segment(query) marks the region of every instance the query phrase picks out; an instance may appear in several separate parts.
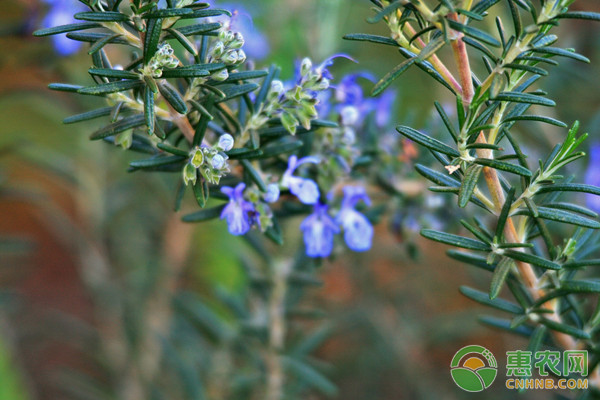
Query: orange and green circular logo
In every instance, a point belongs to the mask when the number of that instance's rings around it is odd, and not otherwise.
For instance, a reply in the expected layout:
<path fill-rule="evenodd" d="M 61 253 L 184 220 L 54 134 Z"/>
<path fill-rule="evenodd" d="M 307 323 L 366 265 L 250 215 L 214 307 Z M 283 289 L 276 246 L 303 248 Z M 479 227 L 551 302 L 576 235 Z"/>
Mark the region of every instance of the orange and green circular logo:
<path fill-rule="evenodd" d="M 450 365 L 451 369 L 451 375 L 455 383 L 462 389 L 469 392 L 480 392 L 489 387 L 493 382 L 497 374 L 497 363 L 495 358 L 489 350 L 481 346 L 475 345 L 470 345 L 462 348 L 455 354 Z"/>

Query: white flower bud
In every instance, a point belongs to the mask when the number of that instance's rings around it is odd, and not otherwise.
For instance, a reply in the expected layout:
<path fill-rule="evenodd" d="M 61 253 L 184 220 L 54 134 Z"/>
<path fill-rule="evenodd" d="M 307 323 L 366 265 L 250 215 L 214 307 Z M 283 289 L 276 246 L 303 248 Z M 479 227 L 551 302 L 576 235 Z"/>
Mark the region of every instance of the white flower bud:
<path fill-rule="evenodd" d="M 238 49 L 242 47 L 243 46 L 245 42 L 243 36 L 240 32 L 236 32 L 233 34 L 233 38 L 230 43 L 229 46 L 234 49 Z"/>
<path fill-rule="evenodd" d="M 225 81 L 229 76 L 229 74 L 226 68 L 223 69 L 218 71 L 211 74 L 211 78 L 216 81 L 220 81 L 218 82 Z"/>
<path fill-rule="evenodd" d="M 245 62 L 246 60 L 246 56 L 245 52 L 241 49 L 240 49 L 238 50 L 237 51 L 237 59 L 236 63 L 239 64 L 241 64 Z"/>
<path fill-rule="evenodd" d="M 263 199 L 267 202 L 271 203 L 277 201 L 279 198 L 280 194 L 280 190 L 278 184 L 274 183 L 270 183 L 272 184 L 267 185 L 267 190 L 263 195 Z"/>
<path fill-rule="evenodd" d="M 284 92 L 284 86 L 281 80 L 273 80 L 270 87 L 270 93 L 278 97 L 279 96 Z"/>
<path fill-rule="evenodd" d="M 228 50 L 221 58 L 221 59 L 225 64 L 229 65 L 236 64 L 238 60 L 238 52 L 235 50 Z"/>
<path fill-rule="evenodd" d="M 312 61 L 308 58 L 304 58 L 301 63 L 301 65 L 300 74 L 303 76 L 307 74 L 312 68 Z"/>
<path fill-rule="evenodd" d="M 225 134 L 221 136 L 220 137 L 217 146 L 219 148 L 223 151 L 228 151 L 232 149 L 234 145 L 234 138 L 229 134 Z"/>
<path fill-rule="evenodd" d="M 225 158 L 222 155 L 218 154 L 217 154 L 212 158 L 211 163 L 212 167 L 217 170 L 219 170 L 223 168 L 225 166 L 226 162 Z"/>

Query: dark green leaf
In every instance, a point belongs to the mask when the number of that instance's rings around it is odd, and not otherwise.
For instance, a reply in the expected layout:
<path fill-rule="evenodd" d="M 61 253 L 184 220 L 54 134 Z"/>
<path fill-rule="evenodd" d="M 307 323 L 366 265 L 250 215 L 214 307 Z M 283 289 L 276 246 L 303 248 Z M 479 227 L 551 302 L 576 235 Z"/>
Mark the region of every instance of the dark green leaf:
<path fill-rule="evenodd" d="M 187 114 L 188 110 L 187 106 L 183 98 L 175 88 L 165 81 L 158 84 L 159 90 L 164 99 L 172 106 L 174 110 L 181 114 Z"/>
<path fill-rule="evenodd" d="M 394 69 L 384 76 L 381 80 L 376 83 L 371 92 L 371 96 L 377 96 L 382 92 L 397 78 L 408 69 L 411 65 L 415 63 L 416 59 L 414 58 L 410 58 L 397 65 Z"/>
<path fill-rule="evenodd" d="M 560 270 L 561 266 L 553 261 L 547 260 L 541 257 L 526 253 L 510 250 L 505 250 L 503 254 L 504 255 L 515 260 L 535 265 L 547 269 Z"/>
<path fill-rule="evenodd" d="M 541 96 L 528 93 L 512 92 L 501 92 L 492 100 L 501 101 L 514 102 L 519 103 L 530 104 L 534 104 L 546 106 L 555 106 L 556 104 L 554 101 Z"/>
<path fill-rule="evenodd" d="M 83 86 L 70 84 L 58 83 L 52 83 L 48 85 L 48 88 L 52 90 L 68 92 L 78 92 L 81 88 L 82 90 Z"/>
<path fill-rule="evenodd" d="M 195 56 L 197 56 L 198 52 L 193 42 L 188 39 L 184 34 L 173 28 L 167 28 L 166 31 L 170 33 L 174 37 L 175 37 L 178 42 L 190 53 Z"/>
<path fill-rule="evenodd" d="M 244 84 L 236 85 L 231 85 L 227 87 L 221 89 L 226 96 L 225 98 L 217 100 L 217 103 L 231 99 L 251 92 L 257 89 L 259 85 L 255 83 L 248 83 Z"/>
<path fill-rule="evenodd" d="M 563 123 L 563 122 L 553 118 L 545 116 L 537 115 L 517 115 L 519 116 L 510 117 L 503 120 L 502 124 L 517 121 L 536 121 L 546 123 L 557 126 L 562 127 L 567 127 L 567 124 Z"/>
<path fill-rule="evenodd" d="M 63 120 L 63 123 L 68 124 L 89 120 L 94 119 L 100 117 L 107 116 L 111 114 L 113 107 L 106 107 L 86 112 L 68 117 Z"/>
<path fill-rule="evenodd" d="M 538 217 L 544 219 L 575 225 L 581 226 L 594 229 L 600 229 L 600 222 L 563 210 L 545 207 L 537 207 Z M 530 210 L 518 210 L 514 215 L 532 215 Z"/>
<path fill-rule="evenodd" d="M 507 312 L 514 314 L 523 314 L 524 310 L 516 304 L 502 299 L 495 299 L 491 300 L 489 294 L 485 293 L 469 287 L 465 286 L 461 286 L 459 290 L 462 294 L 471 299 L 481 304 L 488 306 Z"/>
<path fill-rule="evenodd" d="M 435 151 L 445 154 L 452 157 L 457 157 L 461 154 L 455 149 L 434 138 L 433 138 L 407 126 L 397 126 L 396 129 L 397 131 L 413 141 L 422 145 L 423 146 Z"/>
<path fill-rule="evenodd" d="M 89 21 L 100 22 L 125 22 L 130 20 L 129 16 L 118 12 L 112 11 L 105 11 L 101 12 L 80 12 L 75 14 L 74 17 L 76 19 Z"/>
<path fill-rule="evenodd" d="M 140 78 L 139 74 L 130 71 L 114 69 L 104 68 L 91 68 L 87 71 L 92 75 L 107 77 L 112 78 L 127 79 L 131 79 L 135 80 Z"/>
<path fill-rule="evenodd" d="M 162 18 L 151 19 L 151 20 L 147 22 L 147 27 L 146 34 L 144 40 L 144 64 L 147 65 L 150 61 L 157 51 L 162 31 Z M 164 11 L 163 9 L 158 11 Z"/>
<path fill-rule="evenodd" d="M 396 41 L 388 37 L 381 36 L 377 35 L 358 33 L 359 34 L 350 34 L 344 35 L 344 39 L 348 40 L 359 41 L 366 41 L 379 44 L 384 44 L 392 46 L 399 47 Z"/>
<path fill-rule="evenodd" d="M 458 195 L 458 203 L 459 207 L 463 208 L 467 205 L 470 200 L 477 185 L 483 166 L 475 164 L 471 164 L 467 169 L 463 178 L 460 189 Z"/>
<path fill-rule="evenodd" d="M 493 274 L 490 286 L 490 291 L 488 296 L 491 301 L 497 298 L 503 285 L 512 269 L 514 265 L 514 261 L 508 258 L 503 258 L 496 267 Z"/>
<path fill-rule="evenodd" d="M 452 234 L 437 231 L 429 229 L 421 229 L 421 235 L 428 239 L 458 247 L 474 250 L 481 251 L 490 251 L 490 246 L 480 241 Z"/>
<path fill-rule="evenodd" d="M 459 22 L 449 19 L 447 21 L 449 26 L 453 29 L 482 42 L 483 42 L 495 47 L 500 47 L 501 43 L 491 35 L 485 32 L 467 25 L 460 24 Z"/>
<path fill-rule="evenodd" d="M 584 11 L 569 11 L 571 12 L 566 12 L 558 15 L 557 18 L 563 19 L 567 18 L 572 19 L 580 19 L 596 21 L 600 21 L 600 13 Z"/>
<path fill-rule="evenodd" d="M 528 169 L 519 165 L 514 164 L 493 159 L 477 158 L 474 162 L 481 165 L 495 169 L 513 173 L 519 175 L 527 177 L 532 177 L 532 172 Z"/>
<path fill-rule="evenodd" d="M 102 84 L 96 86 L 79 88 L 78 93 L 82 94 L 95 95 L 100 95 L 118 92 L 124 91 L 141 87 L 143 85 L 143 81 L 139 80 L 124 80 L 120 81 L 116 81 Z"/>
<path fill-rule="evenodd" d="M 96 23 L 74 23 L 72 24 L 68 24 L 49 28 L 45 29 L 36 30 L 32 35 L 40 37 L 42 36 L 46 36 L 64 33 L 95 28 L 101 27 L 103 25 Z"/>
<path fill-rule="evenodd" d="M 261 191 L 266 192 L 267 188 L 259 173 L 256 170 L 251 164 L 248 160 L 242 159 L 240 162 L 244 168 L 245 171 L 249 176 L 256 184 Z"/>
<path fill-rule="evenodd" d="M 154 96 L 154 92 L 150 87 L 146 86 L 144 92 L 144 109 L 145 121 L 147 128 L 148 135 L 152 135 L 154 132 L 155 117 L 154 106 L 155 101 Z"/>
<path fill-rule="evenodd" d="M 115 135 L 116 134 L 145 124 L 145 118 L 143 114 L 139 114 L 124 118 L 118 121 L 108 125 L 93 133 L 90 138 L 92 140 L 97 140 L 102 139 L 106 137 Z"/>
<path fill-rule="evenodd" d="M 130 162 L 130 166 L 136 169 L 152 168 L 172 164 L 180 164 L 187 160 L 183 157 L 174 155 L 168 156 L 159 155 L 157 156 L 145 159 L 137 160 Z"/>
<path fill-rule="evenodd" d="M 570 336 L 581 339 L 590 339 L 591 337 L 589 333 L 573 326 L 561 323 L 542 317 L 538 320 L 542 324 L 553 330 L 564 333 Z"/>

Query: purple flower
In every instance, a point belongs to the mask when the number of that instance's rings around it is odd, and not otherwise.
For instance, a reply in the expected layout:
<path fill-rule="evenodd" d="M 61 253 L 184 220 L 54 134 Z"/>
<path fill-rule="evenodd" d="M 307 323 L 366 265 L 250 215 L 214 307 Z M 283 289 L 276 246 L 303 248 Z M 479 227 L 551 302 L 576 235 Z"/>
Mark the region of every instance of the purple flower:
<path fill-rule="evenodd" d="M 243 235 L 251 228 L 251 220 L 248 213 L 254 211 L 254 205 L 243 198 L 243 192 L 246 186 L 244 182 L 238 184 L 235 188 L 225 186 L 221 188 L 221 191 L 229 197 L 229 202 L 222 211 L 220 218 L 226 220 L 229 232 L 233 235 Z"/>
<path fill-rule="evenodd" d="M 600 142 L 596 142 L 591 145 L 589 153 L 590 157 L 590 162 L 587 170 L 585 176 L 585 183 L 591 185 L 600 186 Z M 586 202 L 588 207 L 594 211 L 600 213 L 600 196 L 592 194 L 586 194 Z"/>
<path fill-rule="evenodd" d="M 343 188 L 344 196 L 341 209 L 336 218 L 336 222 L 344 229 L 344 238 L 349 248 L 355 251 L 365 251 L 371 248 L 374 230 L 370 222 L 365 216 L 354 209 L 357 203 L 362 200 L 365 204 L 370 205 L 370 200 L 364 188 L 360 186 L 347 186 Z"/>
<path fill-rule="evenodd" d="M 339 232 L 339 228 L 328 214 L 328 206 L 323 204 L 315 204 L 313 213 L 311 214 L 301 223 L 300 228 L 302 232 L 306 249 L 306 254 L 310 257 L 328 257 L 332 252 L 334 240 L 334 235 Z"/>
<path fill-rule="evenodd" d="M 50 5 L 50 10 L 42 22 L 42 27 L 47 28 L 79 22 L 73 18 L 74 13 L 85 10 L 85 8 L 80 2 L 73 0 L 46 0 L 44 1 Z M 55 49 L 57 53 L 64 56 L 72 54 L 76 52 L 80 48 L 82 43 L 67 38 L 65 34 L 61 34 L 57 35 L 53 35 L 52 38 Z"/>
<path fill-rule="evenodd" d="M 229 25 L 230 29 L 241 33 L 245 39 L 245 43 L 243 47 L 244 51 L 248 57 L 257 60 L 265 59 L 269 52 L 269 45 L 267 37 L 259 30 L 254 26 L 251 14 L 246 9 L 241 3 L 232 3 L 213 1 L 206 1 L 216 7 L 226 9 L 232 12 L 232 17 L 222 16 L 216 17 L 215 20 Z"/>
<path fill-rule="evenodd" d="M 293 175 L 296 169 L 303 164 L 309 163 L 318 164 L 320 159 L 311 156 L 305 157 L 298 160 L 297 156 L 293 155 L 289 158 L 287 170 L 284 173 L 282 179 L 282 186 L 289 188 L 290 192 L 297 196 L 300 201 L 305 204 L 316 204 L 319 198 L 320 194 L 318 186 L 313 180 L 299 177 Z"/>

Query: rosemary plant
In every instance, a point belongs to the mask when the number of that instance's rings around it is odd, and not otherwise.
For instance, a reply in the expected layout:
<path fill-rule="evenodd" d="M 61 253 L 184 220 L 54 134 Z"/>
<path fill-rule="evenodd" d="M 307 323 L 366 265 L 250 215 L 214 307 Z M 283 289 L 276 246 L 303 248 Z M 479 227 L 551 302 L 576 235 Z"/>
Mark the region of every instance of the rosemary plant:
<path fill-rule="evenodd" d="M 179 186 L 175 194 L 175 211 L 181 210 L 186 192 L 191 193 L 199 210 L 182 216 L 184 222 L 192 223 L 221 218 L 233 236 L 243 236 L 260 257 L 243 260 L 250 284 L 241 299 L 225 292 L 216 294 L 234 321 L 223 321 L 194 294 L 176 288 L 182 262 L 164 266 L 169 279 L 157 286 L 162 290 L 147 306 L 161 315 L 160 325 L 148 316 L 139 324 L 145 332 L 138 332 L 144 346 L 158 347 L 154 335 L 162 337 L 164 356 L 137 357 L 137 347 L 132 346 L 132 370 L 122 372 L 122 363 L 112 371 L 116 383 L 112 391 L 117 398 L 146 398 L 170 385 L 170 374 L 157 380 L 159 365 L 168 365 L 183 385 L 175 391 L 186 398 L 244 398 L 280 399 L 284 396 L 299 396 L 312 388 L 331 395 L 337 390 L 308 355 L 325 339 L 327 330 L 319 327 L 312 333 L 294 336 L 292 344 L 285 341 L 292 336 L 289 321 L 296 317 L 319 316 L 311 310 L 298 310 L 305 288 L 320 284 L 314 273 L 319 261 L 339 251 L 341 240 L 353 251 L 366 251 L 371 247 L 374 230 L 372 224 L 383 209 L 364 210 L 372 203 L 366 189 L 367 180 L 378 184 L 384 193 L 397 195 L 394 176 L 404 169 L 379 140 L 397 139 L 375 133 L 387 127 L 394 93 L 388 91 L 381 101 L 364 100 L 358 80 L 369 76 L 363 74 L 349 75 L 339 82 L 332 97 L 330 67 L 336 59 L 349 57 L 337 54 L 317 65 L 307 58 L 298 63 L 293 81 L 280 81 L 278 68 L 256 69 L 245 53 L 246 40 L 236 28 L 231 12 L 191 0 L 145 1 L 100 0 L 82 2 L 88 9 L 74 14 L 75 23 L 37 30 L 35 36 L 65 35 L 73 41 L 88 43 L 93 65 L 88 71 L 94 84 L 87 86 L 53 83 L 51 89 L 105 98 L 105 106 L 64 119 L 64 124 L 103 119 L 106 124 L 91 134 L 91 139 L 107 142 L 145 156 L 130 163 L 130 172 L 170 172 Z M 267 251 L 261 235 L 280 245 L 284 242 L 282 219 L 305 215 L 300 227 L 304 245 L 292 260 Z M 209 342 L 214 370 L 185 361 L 185 355 L 178 352 L 182 339 L 167 330 L 171 323 L 177 332 L 198 325 L 207 338 L 186 342 L 186 350 L 196 355 L 205 352 L 204 340 Z"/>
<path fill-rule="evenodd" d="M 189 223 L 221 218 L 233 236 L 243 236 L 258 254 L 258 260 L 243 260 L 251 284 L 240 298 L 222 293 L 218 296 L 236 322 L 224 323 L 193 294 L 172 289 L 178 285 L 169 279 L 164 297 L 154 299 L 173 306 L 173 330 L 199 323 L 207 335 L 215 370 L 189 368 L 176 357 L 152 357 L 152 373 L 142 376 L 145 387 L 115 395 L 125 398 L 152 398 L 163 382 L 154 380 L 162 363 L 176 365 L 185 398 L 269 399 L 300 398 L 311 388 L 332 396 L 337 390 L 309 355 L 326 336 L 325 327 L 304 335 L 291 335 L 291 318 L 315 314 L 299 308 L 306 288 L 320 283 L 314 273 L 320 262 L 345 247 L 359 252 L 371 249 L 375 223 L 383 212 L 395 207 L 399 216 L 414 196 L 401 185 L 407 171 L 396 151 L 403 146 L 407 158 L 413 141 L 430 151 L 442 168 L 416 165 L 417 172 L 434 183 L 433 192 L 457 195 L 457 208 L 473 208 L 474 219 L 460 221 L 472 237 L 426 228 L 420 233 L 427 238 L 467 250 L 449 250 L 450 257 L 492 272 L 489 292 L 463 287 L 460 292 L 473 300 L 511 314 L 510 319 L 484 318 L 485 323 L 531 337 L 532 352 L 546 345 L 591 351 L 591 383 L 600 388 L 598 337 L 600 305 L 590 304 L 590 294 L 600 293 L 600 283 L 586 273 L 586 267 L 600 265 L 591 255 L 598 249 L 595 231 L 600 228 L 596 212 L 558 198 L 569 193 L 600 195 L 600 188 L 576 182 L 562 175 L 567 165 L 585 156 L 579 148 L 587 135 L 578 136 L 578 123 L 569 128 L 564 139 L 540 164 L 533 164 L 515 133 L 532 121 L 568 128 L 563 122 L 529 109 L 556 104 L 534 85 L 561 56 L 588 63 L 586 56 L 554 45 L 558 38 L 550 32 L 561 18 L 600 20 L 600 14 L 568 11 L 574 0 L 479 0 L 372 0 L 376 13 L 369 21 L 386 23 L 391 35 L 350 34 L 347 39 L 378 43 L 397 49 L 405 60 L 375 84 L 372 94 L 380 99 L 364 99 L 359 79 L 372 79 L 366 72 L 348 75 L 331 87 L 333 77 L 329 70 L 335 59 L 350 58 L 339 53 L 316 65 L 308 57 L 298 62 L 293 81 L 279 80 L 279 68 L 258 69 L 245 53 L 246 38 L 235 28 L 231 12 L 194 0 L 147 1 L 81 0 L 86 9 L 73 15 L 78 22 L 36 31 L 35 36 L 66 35 L 76 43 L 89 43 L 91 86 L 51 83 L 51 89 L 105 98 L 105 106 L 67 118 L 65 124 L 103 119 L 106 123 L 90 137 L 144 155 L 129 164 L 129 171 L 170 172 L 177 183 L 174 210 L 180 211 L 187 191 L 200 209 L 181 218 Z M 387 132 L 394 95 L 389 85 L 414 64 L 456 96 L 455 121 L 437 101 L 434 105 L 452 144 L 406 126 L 398 126 L 392 136 Z M 302 215 L 299 228 L 304 244 L 293 259 L 272 255 L 261 238 L 283 245 L 283 220 Z M 165 350 L 183 346 L 161 326 Z M 189 340 L 184 347 L 203 352 L 204 340 Z M 456 66 L 451 66 L 439 50 L 449 46 Z M 189 377 L 198 375 L 208 382 L 206 390 Z M 498 297 L 506 286 L 515 301 Z M 372 207 L 373 196 L 383 200 L 380 206 Z"/>
<path fill-rule="evenodd" d="M 441 1 L 402 0 L 394 1 L 372 0 L 377 14 L 368 21 L 385 23 L 391 32 L 388 37 L 365 34 L 349 34 L 346 39 L 371 42 L 397 49 L 405 60 L 374 85 L 373 94 L 377 95 L 414 64 L 456 95 L 456 121 L 436 101 L 435 105 L 452 145 L 407 126 L 397 126 L 399 133 L 429 150 L 442 166 L 438 170 L 422 165 L 416 165 L 417 171 L 434 184 L 429 190 L 457 195 L 457 207 L 478 210 L 473 220 L 462 220 L 462 225 L 473 237 L 462 236 L 448 232 L 424 229 L 420 232 L 426 238 L 467 250 L 448 250 L 448 256 L 492 273 L 488 292 L 461 286 L 463 295 L 487 306 L 504 311 L 511 316 L 506 319 L 484 317 L 483 323 L 531 337 L 531 351 L 547 345 L 570 349 L 588 349 L 591 355 L 590 372 L 592 386 L 600 386 L 598 342 L 600 304 L 592 304 L 590 294 L 600 293 L 600 283 L 585 268 L 600 265 L 599 259 L 589 258 L 597 249 L 598 216 L 593 210 L 559 199 L 573 192 L 600 195 L 600 188 L 574 182 L 573 178 L 561 175 L 567 165 L 585 156 L 580 147 L 587 135 L 578 135 L 578 122 L 567 130 L 563 143 L 557 144 L 549 155 L 538 163 L 529 160 L 518 136 L 526 134 L 528 121 L 537 121 L 567 129 L 567 125 L 561 121 L 538 113 L 537 106 L 555 106 L 543 90 L 535 88 L 535 84 L 562 57 L 588 62 L 587 58 L 569 49 L 554 46 L 559 39 L 551 31 L 561 19 L 600 20 L 600 14 L 567 10 L 574 0 L 521 0 Z M 447 46 L 451 48 L 458 77 L 451 72 L 450 62 L 442 58 L 440 50 Z M 507 286 L 515 301 L 499 298 L 503 286 Z M 553 231 L 565 234 L 561 237 L 554 236 Z"/>

